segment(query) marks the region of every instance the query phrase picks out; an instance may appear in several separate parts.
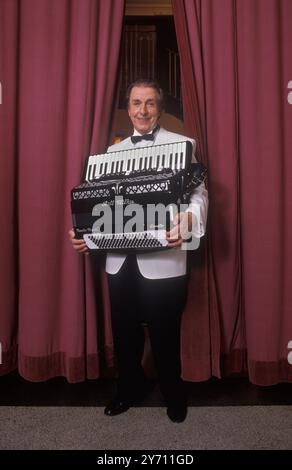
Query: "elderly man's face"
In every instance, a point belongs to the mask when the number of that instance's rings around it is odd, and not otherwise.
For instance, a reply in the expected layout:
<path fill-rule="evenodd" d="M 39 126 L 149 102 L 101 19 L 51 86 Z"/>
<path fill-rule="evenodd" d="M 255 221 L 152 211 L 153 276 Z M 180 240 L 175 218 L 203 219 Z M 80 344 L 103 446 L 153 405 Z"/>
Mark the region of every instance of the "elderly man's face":
<path fill-rule="evenodd" d="M 141 86 L 135 86 L 132 90 L 129 98 L 128 111 L 129 116 L 132 122 L 135 129 L 141 134 L 145 134 L 150 132 L 156 125 L 160 116 L 159 103 L 159 97 L 158 93 L 154 88 Z"/>

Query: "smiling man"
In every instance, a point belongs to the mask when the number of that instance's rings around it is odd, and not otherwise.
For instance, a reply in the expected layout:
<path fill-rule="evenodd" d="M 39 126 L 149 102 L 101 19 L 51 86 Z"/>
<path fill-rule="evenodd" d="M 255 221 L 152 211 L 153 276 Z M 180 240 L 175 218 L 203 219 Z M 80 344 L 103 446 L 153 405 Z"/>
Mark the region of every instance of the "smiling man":
<path fill-rule="evenodd" d="M 163 105 L 163 96 L 154 88 L 146 86 L 133 85 L 128 89 L 127 95 L 128 113 L 134 127 L 134 135 L 144 135 L 153 131 L 153 130 L 157 124 L 160 117 Z"/>
<path fill-rule="evenodd" d="M 141 402 L 148 392 L 149 388 L 141 363 L 144 349 L 144 336 L 143 323 L 147 324 L 161 391 L 167 407 L 167 415 L 173 422 L 183 422 L 187 414 L 187 404 L 181 374 L 180 347 L 180 326 L 187 293 L 187 252 L 182 249 L 183 239 L 181 234 L 183 226 L 192 227 L 192 233 L 197 239 L 205 234 L 208 204 L 208 194 L 203 182 L 191 195 L 189 206 L 186 212 L 177 214 L 174 220 L 174 226 L 166 235 L 169 250 L 134 254 L 120 253 L 107 253 L 106 270 L 108 274 L 111 308 L 113 338 L 118 371 L 118 381 L 117 394 L 105 409 L 105 414 L 109 416 L 117 415 L 128 410 L 130 406 Z M 193 160 L 195 161 L 195 141 L 185 136 L 167 131 L 159 126 L 158 122 L 163 110 L 163 93 L 156 81 L 142 79 L 136 81 L 129 86 L 126 96 L 129 116 L 134 128 L 133 135 L 118 144 L 109 147 L 108 152 L 112 152 L 189 140 L 193 147 Z M 72 230 L 70 236 L 74 248 L 81 253 L 88 251 L 84 241 L 75 239 Z"/>

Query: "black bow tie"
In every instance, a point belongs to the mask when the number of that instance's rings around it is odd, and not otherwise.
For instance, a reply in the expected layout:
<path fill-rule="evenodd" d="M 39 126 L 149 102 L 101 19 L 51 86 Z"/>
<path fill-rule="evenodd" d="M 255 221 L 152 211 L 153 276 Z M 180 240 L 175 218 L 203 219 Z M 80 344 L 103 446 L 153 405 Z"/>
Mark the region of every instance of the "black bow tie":
<path fill-rule="evenodd" d="M 147 140 L 152 141 L 154 140 L 154 134 L 152 133 L 148 134 L 140 135 L 135 135 L 131 136 L 131 140 L 133 144 L 134 144 L 143 140 Z"/>

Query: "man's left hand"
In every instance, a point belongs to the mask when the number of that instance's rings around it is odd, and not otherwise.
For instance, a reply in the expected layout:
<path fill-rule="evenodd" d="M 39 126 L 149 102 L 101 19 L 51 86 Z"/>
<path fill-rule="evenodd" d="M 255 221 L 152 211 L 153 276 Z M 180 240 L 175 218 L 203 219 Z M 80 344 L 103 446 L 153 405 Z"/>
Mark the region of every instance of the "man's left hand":
<path fill-rule="evenodd" d="M 177 247 L 181 247 L 182 243 L 190 237 L 192 229 L 192 222 L 193 214 L 190 212 L 182 212 L 177 214 L 174 218 L 173 223 L 174 227 L 168 232 L 166 232 L 166 239 L 168 242 L 168 247 L 171 248 Z"/>

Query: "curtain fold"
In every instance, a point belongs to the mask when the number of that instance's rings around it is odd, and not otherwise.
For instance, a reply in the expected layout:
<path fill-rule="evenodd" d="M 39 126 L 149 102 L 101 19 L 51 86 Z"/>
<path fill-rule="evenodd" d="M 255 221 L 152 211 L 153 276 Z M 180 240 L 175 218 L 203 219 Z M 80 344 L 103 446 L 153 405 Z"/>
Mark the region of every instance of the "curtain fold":
<path fill-rule="evenodd" d="M 292 3 L 287 0 L 220 0 L 173 0 L 173 9 L 181 62 L 181 66 L 185 125 L 188 133 L 199 141 L 199 156 L 208 165 L 210 205 L 208 236 L 208 273 L 214 276 L 214 283 L 208 278 L 208 286 L 215 288 L 215 318 L 218 310 L 220 330 L 220 372 L 224 375 L 236 372 L 247 373 L 252 383 L 268 385 L 283 381 L 291 381 L 291 366 L 287 360 L 287 345 L 292 336 L 292 322 L 291 318 L 292 294 L 288 287 L 292 274 L 290 246 L 291 230 L 292 173 L 290 156 L 292 144 L 292 111 L 287 99 L 287 86 L 292 75 L 292 65 L 289 57 L 292 41 Z M 198 315 L 195 292 L 193 301 L 196 326 L 200 330 L 200 307 Z M 190 364 L 196 365 L 199 355 L 197 350 Z M 210 355 L 215 356 L 210 341 Z M 210 316 L 214 307 L 209 307 Z"/>
<path fill-rule="evenodd" d="M 5 0 L 0 3 L 0 49 L 3 102 L 0 106 L 1 120 L 1 179 L 4 198 L 0 197 L 6 227 L 0 232 L 1 245 L 6 247 L 2 253 L 5 270 L 1 268 L 1 338 L 3 357 L 0 373 L 4 373 L 18 366 L 20 374 L 26 379 L 39 381 L 63 374 L 70 383 L 98 377 L 100 373 L 100 356 L 106 348 L 108 361 L 112 361 L 112 342 L 108 319 L 102 316 L 108 312 L 107 294 L 94 299 L 90 261 L 73 252 L 67 234 L 72 225 L 70 207 L 70 190 L 79 183 L 85 158 L 91 153 L 103 152 L 110 142 L 118 89 L 118 71 L 124 4 L 124 0 L 109 0 L 105 1 L 27 0 L 23 2 Z M 107 326 L 103 335 L 97 334 L 101 323 Z M 104 283 L 103 274 L 98 272 L 99 283 Z M 18 356 L 15 350 L 18 335 Z"/>
<path fill-rule="evenodd" d="M 0 337 L 2 356 L 0 363 L 0 371 L 7 374 L 17 362 L 18 295 L 17 238 L 17 140 L 15 134 L 15 129 L 17 125 L 18 70 L 17 57 L 19 34 L 18 2 L 12 1 L 0 4 L 0 82 L 1 86 L 0 107 L 0 185 L 1 189 L 0 206 L 2 219 L 0 237 L 2 248 L 0 252 L 0 287 L 1 291 L 0 310 Z M 10 48 L 14 53 L 11 57 L 4 55 L 4 48 Z"/>

